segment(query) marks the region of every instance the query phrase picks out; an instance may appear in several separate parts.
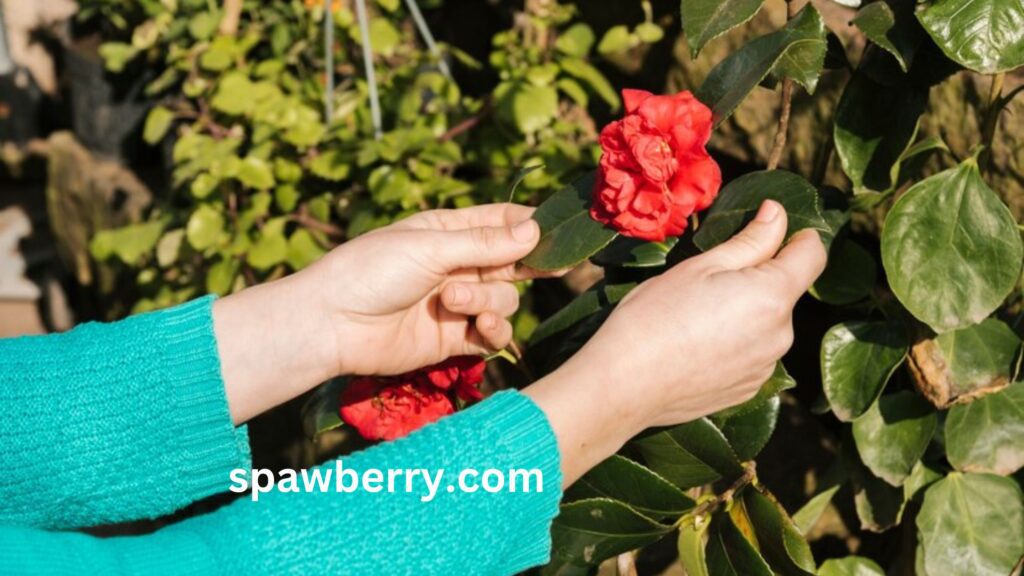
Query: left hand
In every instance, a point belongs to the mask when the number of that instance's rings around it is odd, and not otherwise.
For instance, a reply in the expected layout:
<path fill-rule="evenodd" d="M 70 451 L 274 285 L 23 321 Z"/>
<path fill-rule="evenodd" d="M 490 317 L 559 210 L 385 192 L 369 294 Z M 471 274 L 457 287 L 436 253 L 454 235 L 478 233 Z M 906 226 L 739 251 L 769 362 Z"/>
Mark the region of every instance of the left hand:
<path fill-rule="evenodd" d="M 538 277 L 538 273 L 515 264 L 537 245 L 540 234 L 537 223 L 530 218 L 534 209 L 514 204 L 493 204 L 458 210 L 437 210 L 420 213 L 344 244 L 309 269 L 308 273 L 319 275 L 325 289 L 323 309 L 335 339 L 337 373 L 393 375 L 432 364 L 457 355 L 486 353 L 506 347 L 512 339 L 512 327 L 506 319 L 517 311 L 520 299 L 514 281 Z"/>
<path fill-rule="evenodd" d="M 512 204 L 493 204 L 464 209 L 423 212 L 345 243 L 308 268 L 278 281 L 256 286 L 217 301 L 214 307 L 215 332 L 231 412 L 236 424 L 301 394 L 329 378 L 343 374 L 394 375 L 442 361 L 450 356 L 485 353 L 508 346 L 513 330 L 506 318 L 518 310 L 519 298 L 513 282 L 542 275 L 515 264 L 535 248 L 541 233 L 530 208 Z"/>

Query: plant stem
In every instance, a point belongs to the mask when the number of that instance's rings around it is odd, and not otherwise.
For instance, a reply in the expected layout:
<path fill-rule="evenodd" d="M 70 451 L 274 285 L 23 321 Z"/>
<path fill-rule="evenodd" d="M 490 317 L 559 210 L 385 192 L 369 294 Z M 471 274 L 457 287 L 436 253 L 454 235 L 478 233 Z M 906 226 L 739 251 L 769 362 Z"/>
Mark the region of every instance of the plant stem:
<path fill-rule="evenodd" d="M 1005 73 L 999 73 L 992 76 L 985 116 L 982 129 L 982 142 L 985 147 L 979 158 L 979 165 L 981 169 L 987 171 L 991 162 L 992 154 L 992 145 L 998 125 L 999 116 L 1003 105 L 1001 98 L 1005 77 Z"/>
<path fill-rule="evenodd" d="M 786 145 L 788 129 L 790 119 L 792 99 L 794 84 L 793 80 L 785 77 L 782 82 L 781 105 L 780 114 L 772 148 L 768 160 L 768 170 L 775 170 L 779 164 Z M 795 17 L 796 9 L 794 0 L 787 0 L 787 21 Z"/>

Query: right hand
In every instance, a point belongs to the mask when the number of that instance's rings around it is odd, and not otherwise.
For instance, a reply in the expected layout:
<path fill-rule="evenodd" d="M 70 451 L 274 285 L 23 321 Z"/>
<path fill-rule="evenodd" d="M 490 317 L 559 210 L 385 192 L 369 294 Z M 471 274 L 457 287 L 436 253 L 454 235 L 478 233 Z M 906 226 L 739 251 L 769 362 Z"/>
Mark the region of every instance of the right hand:
<path fill-rule="evenodd" d="M 696 419 L 750 399 L 771 375 L 777 360 L 788 350 L 793 340 L 792 311 L 797 301 L 824 269 L 827 255 L 816 231 L 806 230 L 796 235 L 780 252 L 788 221 L 784 210 L 777 202 L 765 201 L 753 222 L 734 238 L 701 255 L 692 258 L 635 288 L 618 306 L 595 336 L 571 359 L 531 394 L 546 411 L 559 438 L 567 483 L 616 450 L 628 439 L 648 427 L 672 425 Z M 569 392 L 556 390 L 556 382 L 562 380 Z M 566 455 L 566 448 L 582 453 Z M 542 403 L 552 405 L 554 415 Z M 575 465 L 565 457 L 579 459 Z"/>

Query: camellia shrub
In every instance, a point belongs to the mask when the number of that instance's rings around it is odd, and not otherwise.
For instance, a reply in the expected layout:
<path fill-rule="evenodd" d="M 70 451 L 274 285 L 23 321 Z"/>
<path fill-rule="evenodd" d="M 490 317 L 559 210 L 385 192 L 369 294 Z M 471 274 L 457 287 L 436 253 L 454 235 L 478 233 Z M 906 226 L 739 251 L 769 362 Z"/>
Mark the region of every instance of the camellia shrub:
<path fill-rule="evenodd" d="M 333 116 L 320 117 L 322 59 L 297 46 L 318 36 L 319 10 L 295 1 L 243 12 L 254 32 L 219 35 L 207 2 L 182 2 L 168 18 L 150 14 L 129 41 L 104 47 L 112 68 L 145 57 L 167 64 L 155 93 L 173 92 L 146 124 L 153 142 L 182 120 L 174 150 L 174 187 L 184 198 L 134 229 L 108 232 L 94 240 L 94 255 L 118 259 L 161 288 L 142 306 L 167 305 L 205 290 L 223 293 L 297 269 L 334 243 L 417 209 L 472 201 L 545 199 L 536 213 L 543 238 L 524 264 L 547 271 L 575 266 L 589 259 L 604 269 L 604 279 L 529 332 L 519 364 L 532 379 L 549 373 L 580 348 L 636 284 L 726 240 L 750 221 L 765 198 L 778 201 L 789 211 L 789 233 L 815 229 L 829 249 L 829 265 L 809 295 L 843 321 L 831 327 L 820 342 L 821 400 L 811 408 L 841 434 L 836 460 L 811 497 L 798 509 L 786 510 L 758 474 L 757 458 L 775 431 L 783 392 L 797 385 L 781 363 L 753 400 L 680 426 L 647 431 L 568 489 L 553 528 L 553 558 L 543 574 L 587 574 L 602 562 L 674 538 L 680 563 L 688 575 L 1007 575 L 1019 570 L 1024 550 L 1024 384 L 1019 383 L 1022 246 L 1020 225 L 985 177 L 1002 112 L 1020 90 L 1003 90 L 1006 74 L 1024 64 L 1024 6 L 1018 0 L 894 0 L 863 3 L 850 23 L 868 42 L 862 55 L 849 59 L 813 4 L 789 3 L 785 25 L 753 39 L 719 62 L 693 91 L 664 96 L 626 89 L 621 117 L 597 133 L 587 127 L 590 95 L 619 104 L 607 83 L 587 61 L 595 34 L 555 2 L 496 38 L 490 64 L 501 76 L 488 98 L 466 99 L 427 52 L 410 48 L 394 23 L 405 17 L 399 2 L 379 2 L 373 46 L 389 64 L 382 81 L 389 131 L 374 140 L 362 75 L 348 76 L 335 91 Z M 479 398 L 481 361 L 462 358 L 400 377 L 331 382 L 313 394 L 305 414 L 312 434 L 347 424 L 368 440 L 392 439 Z M 781 168 L 794 92 L 813 94 L 824 74 L 846 79 L 822 156 L 837 162 L 848 181 L 842 188 L 823 186 L 820 176 Z M 931 90 L 958 74 L 980 75 L 991 84 L 973 153 L 943 172 L 929 168 L 929 157 L 953 154 L 941 139 L 917 134 Z M 738 176 L 723 173 L 705 148 L 710 135 L 753 90 L 776 90 L 781 106 L 767 168 Z M 834 499 L 848 498 L 863 532 L 886 532 L 899 552 L 880 557 L 815 558 L 805 537 Z M 681 0 L 681 20 L 688 50 L 696 56 L 708 42 L 753 18 L 763 0 Z M 338 66 L 358 71 L 357 52 L 365 48 L 341 7 Z M 649 26 L 613 28 L 599 46 L 655 41 Z M 156 40 L 136 39 L 145 26 L 157 26 Z M 897 556 L 912 559 L 899 565 L 879 566 Z"/>

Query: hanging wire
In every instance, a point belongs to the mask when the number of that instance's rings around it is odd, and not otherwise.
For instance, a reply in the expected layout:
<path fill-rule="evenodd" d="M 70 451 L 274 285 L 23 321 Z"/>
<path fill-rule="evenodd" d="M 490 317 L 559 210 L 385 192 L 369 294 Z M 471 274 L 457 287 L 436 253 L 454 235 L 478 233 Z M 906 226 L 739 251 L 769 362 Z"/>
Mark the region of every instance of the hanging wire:
<path fill-rule="evenodd" d="M 445 77 L 451 80 L 451 73 L 448 64 L 444 59 L 426 22 L 419 8 L 416 0 L 405 0 L 408 9 L 431 55 L 437 60 L 439 69 Z"/>
<path fill-rule="evenodd" d="M 333 0 L 324 0 L 324 8 L 325 12 L 324 21 L 326 82 L 324 108 L 325 106 L 325 124 L 329 126 L 333 118 L 333 101 L 335 86 L 335 81 L 334 74 L 335 70 L 334 63 L 334 23 L 332 5 Z"/>
<path fill-rule="evenodd" d="M 362 41 L 364 65 L 368 85 L 371 108 L 371 115 L 375 139 L 380 139 L 383 131 L 379 96 L 373 60 L 372 44 L 370 37 L 365 0 L 356 0 L 357 17 Z"/>

